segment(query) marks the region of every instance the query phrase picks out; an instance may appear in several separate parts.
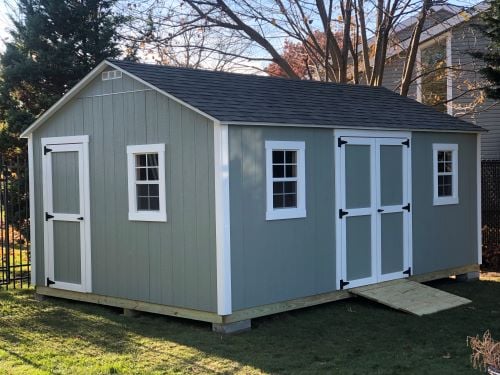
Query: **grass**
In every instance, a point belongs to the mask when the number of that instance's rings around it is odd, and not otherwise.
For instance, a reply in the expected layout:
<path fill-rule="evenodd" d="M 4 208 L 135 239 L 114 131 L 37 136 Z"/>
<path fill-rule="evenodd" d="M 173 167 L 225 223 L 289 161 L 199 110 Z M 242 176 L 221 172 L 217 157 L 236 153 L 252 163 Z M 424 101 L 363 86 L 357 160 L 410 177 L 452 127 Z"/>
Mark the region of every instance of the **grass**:
<path fill-rule="evenodd" d="M 0 292 L 0 374 L 27 374 L 68 373 L 72 374 L 139 373 L 199 374 L 222 373 L 256 374 L 263 373 L 421 374 L 462 374 L 477 373 L 469 363 L 470 351 L 466 344 L 466 336 L 480 334 L 489 328 L 494 338 L 500 334 L 500 283 L 492 280 L 465 283 L 449 280 L 436 282 L 431 285 L 474 300 L 472 304 L 421 318 L 401 313 L 359 298 L 342 301 L 253 320 L 253 331 L 233 336 L 222 336 L 211 332 L 209 324 L 147 314 L 134 318 L 125 317 L 116 309 L 82 303 L 53 299 L 41 302 L 35 301 L 32 289 Z"/>

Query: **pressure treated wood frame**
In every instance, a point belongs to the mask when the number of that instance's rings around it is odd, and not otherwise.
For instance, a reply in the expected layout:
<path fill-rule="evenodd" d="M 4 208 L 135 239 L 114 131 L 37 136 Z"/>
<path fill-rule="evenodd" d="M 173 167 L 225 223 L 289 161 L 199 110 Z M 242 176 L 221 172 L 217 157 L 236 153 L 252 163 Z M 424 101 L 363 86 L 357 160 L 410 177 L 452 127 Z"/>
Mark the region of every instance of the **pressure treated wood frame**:
<path fill-rule="evenodd" d="M 36 293 L 40 295 L 67 299 L 140 311 L 213 323 L 226 324 L 265 316 L 322 304 L 353 297 L 347 290 L 340 290 L 292 300 L 265 305 L 236 311 L 229 315 L 221 316 L 214 312 L 208 312 L 190 309 L 157 304 L 114 297 L 56 289 L 42 286 L 36 286 Z M 479 271 L 479 265 L 475 264 L 461 267 L 447 269 L 420 275 L 412 276 L 408 279 L 419 282 L 425 282 L 462 274 Z"/>

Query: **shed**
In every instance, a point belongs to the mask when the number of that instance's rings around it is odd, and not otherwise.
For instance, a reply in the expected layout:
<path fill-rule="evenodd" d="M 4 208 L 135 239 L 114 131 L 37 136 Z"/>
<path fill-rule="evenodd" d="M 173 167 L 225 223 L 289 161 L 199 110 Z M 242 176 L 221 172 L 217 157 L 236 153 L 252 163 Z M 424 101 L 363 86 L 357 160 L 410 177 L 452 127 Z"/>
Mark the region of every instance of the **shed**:
<path fill-rule="evenodd" d="M 422 281 L 478 271 L 481 258 L 480 205 L 480 128 L 382 88 L 295 80 L 114 61 L 104 61 L 21 134 L 29 144 L 32 274 L 37 293 L 211 322 L 219 330 L 248 327 L 251 318 L 349 297 L 349 288 L 405 278 Z"/>

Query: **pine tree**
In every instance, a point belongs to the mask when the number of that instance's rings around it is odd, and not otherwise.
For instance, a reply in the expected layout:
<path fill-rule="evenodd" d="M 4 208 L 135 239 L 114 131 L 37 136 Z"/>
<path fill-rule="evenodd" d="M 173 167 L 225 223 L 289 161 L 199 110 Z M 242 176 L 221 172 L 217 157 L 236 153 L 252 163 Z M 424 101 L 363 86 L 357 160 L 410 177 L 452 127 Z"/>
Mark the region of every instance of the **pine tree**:
<path fill-rule="evenodd" d="M 486 65 L 481 71 L 482 75 L 492 84 L 484 90 L 489 98 L 496 100 L 500 100 L 500 0 L 490 0 L 489 3 L 490 7 L 483 15 L 484 24 L 480 25 L 480 28 L 486 36 L 490 39 L 490 43 L 486 52 L 479 52 L 472 54 L 475 56 L 483 59 Z"/>
<path fill-rule="evenodd" d="M 105 58 L 114 58 L 121 54 L 116 36 L 118 27 L 125 21 L 123 17 L 114 14 L 113 7 L 117 0 L 18 0 L 20 20 L 12 19 L 14 26 L 11 32 L 11 40 L 6 45 L 5 51 L 0 57 L 0 150 L 4 153 L 19 150 L 24 143 L 17 138 L 19 134 L 92 69 Z"/>

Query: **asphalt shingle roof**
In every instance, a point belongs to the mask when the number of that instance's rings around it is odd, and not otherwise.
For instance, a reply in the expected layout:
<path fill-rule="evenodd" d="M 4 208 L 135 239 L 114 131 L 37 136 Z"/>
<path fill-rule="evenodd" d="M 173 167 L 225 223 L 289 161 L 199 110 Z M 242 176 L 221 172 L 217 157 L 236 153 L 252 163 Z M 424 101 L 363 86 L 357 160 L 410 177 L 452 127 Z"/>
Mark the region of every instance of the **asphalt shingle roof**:
<path fill-rule="evenodd" d="M 439 112 L 432 108 L 400 95 L 382 87 L 329 83 L 210 71 L 110 60 L 111 63 L 217 119 L 224 122 L 272 123 L 311 126 L 318 126 L 402 129 L 418 129 L 464 131 L 481 131 L 481 128 L 467 122 Z"/>

